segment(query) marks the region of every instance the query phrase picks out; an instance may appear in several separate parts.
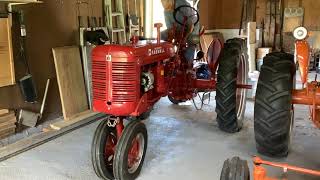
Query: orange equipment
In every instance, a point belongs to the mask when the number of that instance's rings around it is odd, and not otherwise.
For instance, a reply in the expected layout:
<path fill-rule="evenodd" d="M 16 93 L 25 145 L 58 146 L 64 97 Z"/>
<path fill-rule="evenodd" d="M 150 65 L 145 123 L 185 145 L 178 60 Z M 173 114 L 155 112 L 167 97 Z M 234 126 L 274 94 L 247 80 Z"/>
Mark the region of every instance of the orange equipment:
<path fill-rule="evenodd" d="M 292 103 L 295 104 L 299 104 L 310 105 L 310 118 L 319 129 L 320 127 L 320 110 L 318 106 L 320 105 L 320 82 L 317 81 L 317 76 L 316 74 L 315 80 L 311 82 L 307 82 L 308 74 L 309 70 L 310 56 L 310 47 L 308 42 L 306 41 L 307 37 L 307 30 L 302 27 L 298 27 L 294 32 L 294 34 L 296 38 L 295 46 L 296 58 L 299 64 L 299 69 L 301 76 L 301 80 L 303 87 L 303 89 L 297 89 L 293 90 L 292 95 Z"/>
<path fill-rule="evenodd" d="M 278 180 L 278 179 L 267 177 L 267 170 L 261 165 L 264 165 L 281 168 L 283 169 L 284 173 L 287 173 L 289 170 L 294 171 L 305 174 L 313 175 L 316 176 L 320 176 L 320 171 L 306 169 L 304 168 L 293 166 L 291 166 L 287 164 L 281 163 L 275 163 L 273 162 L 265 161 L 258 157 L 254 157 L 253 159 L 254 165 L 254 169 L 253 176 L 254 180 Z"/>
<path fill-rule="evenodd" d="M 306 28 L 302 27 L 297 27 L 293 33 L 296 40 L 295 45 L 295 62 L 291 61 L 293 56 L 281 52 L 271 53 L 266 56 L 264 64 L 260 73 L 255 104 L 255 135 L 258 152 L 270 156 L 278 155 L 279 156 L 286 156 L 288 153 L 288 149 L 290 142 L 290 135 L 293 122 L 293 104 L 301 104 L 310 106 L 310 118 L 319 129 L 320 127 L 320 83 L 317 79 L 317 74 L 312 82 L 308 82 L 310 55 L 310 47 L 307 41 L 308 33 Z M 266 168 L 261 165 L 283 168 L 284 173 L 291 171 L 320 177 L 320 171 L 307 169 L 282 163 L 276 163 L 263 160 L 257 156 L 253 158 L 254 165 L 253 180 L 277 180 L 277 178 L 268 177 Z M 220 180 L 250 180 L 249 169 L 246 161 L 242 160 L 238 157 L 234 157 L 225 161 L 223 167 Z M 299 65 L 299 69 L 301 77 L 302 88 L 292 88 L 295 84 L 295 78 L 294 76 L 296 69 L 294 69 L 296 61 Z M 277 108 L 283 108 L 280 114 L 276 114 Z M 265 114 L 270 111 L 270 117 Z M 271 135 L 279 134 L 279 136 L 273 136 Z M 279 127 L 280 123 L 284 127 Z M 284 113 L 285 117 L 281 117 Z M 280 178 L 283 180 L 288 178 Z M 291 127 L 287 128 L 288 124 Z"/>
<path fill-rule="evenodd" d="M 294 171 L 299 173 L 311 175 L 316 176 L 320 176 L 320 171 L 306 169 L 304 168 L 293 166 L 283 163 L 276 163 L 268 161 L 262 160 L 262 159 L 258 157 L 254 157 L 253 160 L 254 166 L 254 170 L 252 175 L 253 179 L 254 180 L 287 180 L 287 172 L 290 171 Z M 249 180 L 250 178 L 250 174 L 247 161 L 243 160 L 238 157 L 234 157 L 230 159 L 227 159 L 224 163 L 223 168 L 221 172 L 220 180 Z M 274 167 L 281 168 L 283 169 L 284 175 L 280 179 L 272 177 L 267 176 L 267 171 L 265 167 L 262 166 L 270 166 Z"/>

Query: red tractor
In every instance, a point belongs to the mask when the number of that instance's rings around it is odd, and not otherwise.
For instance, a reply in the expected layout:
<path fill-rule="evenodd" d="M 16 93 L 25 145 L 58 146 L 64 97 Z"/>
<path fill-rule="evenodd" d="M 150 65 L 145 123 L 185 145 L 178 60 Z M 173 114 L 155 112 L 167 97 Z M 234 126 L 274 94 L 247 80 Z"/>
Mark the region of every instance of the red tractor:
<path fill-rule="evenodd" d="M 293 34 L 296 39 L 295 46 L 295 55 L 279 52 L 270 53 L 264 59 L 259 78 L 256 95 L 254 115 L 254 127 L 256 146 L 259 153 L 267 156 L 278 157 L 284 157 L 288 155 L 294 121 L 294 104 L 298 104 L 309 105 L 310 111 L 310 118 L 316 127 L 320 128 L 320 83 L 317 79 L 317 74 L 314 81 L 308 82 L 310 55 L 310 47 L 307 41 L 308 33 L 306 28 L 299 27 L 294 30 Z M 253 158 L 254 168 L 253 176 L 254 180 L 276 180 L 276 178 L 271 178 L 267 176 L 267 169 L 262 165 L 275 167 L 283 169 L 285 174 L 288 170 L 320 177 L 320 171 L 306 169 L 285 164 L 265 161 L 257 157 Z M 247 162 L 236 157 L 225 161 L 221 176 L 221 180 L 231 180 L 235 179 L 242 180 L 248 180 L 250 176 Z M 301 76 L 301 87 L 296 87 L 296 63 L 298 64 L 298 68 Z"/>
<path fill-rule="evenodd" d="M 251 87 L 246 85 L 247 75 L 247 62 L 245 40 L 239 39 L 228 40 L 224 45 L 218 40 L 214 40 L 211 44 L 208 57 L 206 62 L 202 62 L 201 52 L 198 58 L 186 59 L 186 53 L 191 45 L 188 40 L 194 26 L 199 20 L 199 14 L 195 9 L 189 6 L 183 6 L 176 9 L 174 14 L 177 23 L 171 31 L 168 41 L 161 41 L 160 32 L 161 24 L 154 24 L 158 32 L 157 40 L 139 41 L 137 37 L 133 37 L 131 44 L 123 45 L 106 45 L 96 47 L 92 53 L 93 106 L 95 111 L 110 115 L 107 119 L 103 120 L 96 129 L 92 145 L 92 160 L 94 169 L 97 175 L 103 179 L 131 180 L 138 176 L 142 167 L 146 152 L 148 139 L 146 126 L 141 120 L 147 118 L 154 104 L 162 97 L 167 96 L 175 104 L 192 99 L 200 92 L 209 92 L 217 90 L 216 100 L 217 104 L 216 110 L 219 127 L 226 132 L 236 132 L 240 130 L 244 113 L 246 93 L 245 89 Z M 195 67 L 194 63 L 200 63 L 200 66 Z"/>

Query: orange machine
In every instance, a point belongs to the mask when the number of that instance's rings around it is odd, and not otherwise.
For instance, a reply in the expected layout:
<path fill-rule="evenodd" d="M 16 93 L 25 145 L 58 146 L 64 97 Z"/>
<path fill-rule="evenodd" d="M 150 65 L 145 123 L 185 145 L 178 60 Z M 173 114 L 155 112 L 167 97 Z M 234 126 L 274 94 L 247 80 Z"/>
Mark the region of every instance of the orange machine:
<path fill-rule="evenodd" d="M 294 35 L 296 39 L 295 46 L 296 59 L 299 65 L 299 69 L 301 76 L 301 80 L 303 88 L 301 89 L 294 89 L 292 93 L 292 104 L 302 104 L 310 106 L 310 117 L 316 126 L 320 129 L 320 110 L 318 106 L 320 105 L 320 82 L 317 81 L 317 74 L 313 82 L 307 82 L 309 72 L 310 54 L 310 48 L 309 44 L 306 40 L 307 36 L 307 30 L 303 27 L 295 28 Z"/>
<path fill-rule="evenodd" d="M 281 163 L 276 163 L 263 160 L 262 159 L 258 157 L 254 157 L 253 159 L 254 165 L 254 169 L 253 176 L 254 180 L 277 180 L 279 179 L 268 177 L 267 176 L 267 170 L 261 165 L 265 165 L 275 167 L 282 168 L 284 173 L 286 173 L 289 171 L 293 171 L 301 173 L 306 174 L 317 176 L 320 176 L 320 171 L 312 170 L 299 167 L 293 166 L 287 164 Z M 284 180 L 283 177 L 282 180 Z"/>
<path fill-rule="evenodd" d="M 257 150 L 261 154 L 268 156 L 287 156 L 289 148 L 293 122 L 294 109 L 293 104 L 309 105 L 310 109 L 310 118 L 319 129 L 320 127 L 320 83 L 317 79 L 317 74 L 312 82 L 308 82 L 310 55 L 310 47 L 307 41 L 308 33 L 307 29 L 303 27 L 299 27 L 294 30 L 293 34 L 296 39 L 295 46 L 295 56 L 281 52 L 276 52 L 268 54 L 264 59 L 264 63 L 261 69 L 256 95 L 254 115 L 254 127 Z M 272 178 L 267 176 L 267 169 L 263 166 L 269 166 L 282 168 L 284 173 L 291 171 L 316 176 L 320 176 L 320 171 L 315 170 L 311 170 L 282 163 L 276 163 L 263 160 L 257 156 L 253 158 L 254 165 L 253 180 L 277 180 L 277 178 Z M 238 157 L 234 157 L 225 161 L 221 175 L 221 180 L 250 180 L 250 175 L 247 161 L 242 160 Z M 301 77 L 301 81 L 302 87 L 295 87 L 295 78 L 296 64 L 298 64 Z M 280 178 L 283 180 L 288 178 Z"/>

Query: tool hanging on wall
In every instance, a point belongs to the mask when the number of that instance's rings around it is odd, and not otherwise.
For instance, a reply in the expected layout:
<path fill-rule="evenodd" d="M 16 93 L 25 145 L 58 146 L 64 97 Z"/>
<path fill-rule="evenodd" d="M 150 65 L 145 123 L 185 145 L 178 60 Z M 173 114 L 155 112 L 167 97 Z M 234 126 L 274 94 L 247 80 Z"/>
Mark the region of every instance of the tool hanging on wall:
<path fill-rule="evenodd" d="M 37 93 L 33 79 L 33 77 L 30 72 L 30 69 L 29 64 L 27 59 L 26 48 L 26 40 L 27 34 L 26 27 L 24 19 L 24 13 L 21 9 L 18 13 L 20 28 L 20 33 L 19 42 L 20 46 L 19 51 L 19 58 L 24 62 L 26 69 L 26 75 L 19 80 L 20 88 L 21 92 L 24 97 L 25 101 L 31 103 L 35 103 L 37 99 Z"/>
<path fill-rule="evenodd" d="M 245 6 L 246 3 L 244 2 L 247 0 L 243 0 L 242 3 L 241 17 L 240 21 L 239 34 L 240 37 L 241 33 L 243 25 L 243 20 L 244 16 Z"/>
<path fill-rule="evenodd" d="M 29 111 L 21 109 L 19 113 L 18 122 L 26 126 L 31 127 L 35 127 L 37 123 L 42 117 L 47 96 L 50 83 L 50 79 L 47 80 L 47 81 L 45 90 L 41 106 L 40 112 L 38 113 L 36 113 Z"/>
<path fill-rule="evenodd" d="M 247 28 L 247 23 L 250 22 L 255 22 L 256 20 L 256 0 L 242 0 L 242 5 L 241 16 L 240 23 L 239 34 L 240 36 L 243 29 L 244 34 L 246 34 Z"/>
<path fill-rule="evenodd" d="M 274 4 L 273 3 L 274 7 L 274 16 L 273 14 L 274 20 L 274 27 L 273 42 L 273 49 L 276 49 L 277 33 L 277 6 L 278 8 L 276 0 L 273 2 Z"/>
<path fill-rule="evenodd" d="M 280 0 L 280 14 L 281 12 L 280 21 L 280 33 L 279 31 L 280 35 L 280 49 L 282 53 L 284 51 L 283 44 L 283 35 L 284 19 L 284 11 L 285 7 L 284 4 L 284 0 Z"/>

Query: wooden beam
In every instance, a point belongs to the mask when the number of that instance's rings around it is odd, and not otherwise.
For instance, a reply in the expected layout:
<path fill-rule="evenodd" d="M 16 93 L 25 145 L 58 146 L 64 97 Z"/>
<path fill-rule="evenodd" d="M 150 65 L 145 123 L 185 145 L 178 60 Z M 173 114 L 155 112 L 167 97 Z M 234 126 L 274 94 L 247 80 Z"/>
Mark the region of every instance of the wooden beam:
<path fill-rule="evenodd" d="M 0 109 L 0 116 L 4 115 L 9 113 L 9 110 L 7 109 Z"/>
<path fill-rule="evenodd" d="M 25 4 L 30 3 L 42 3 L 42 1 L 36 0 L 1 0 L 0 3 L 21 3 Z"/>
<path fill-rule="evenodd" d="M 82 113 L 79 113 L 78 115 L 71 119 L 67 121 L 61 121 L 51 124 L 50 123 L 50 127 L 54 130 L 61 130 L 61 129 L 69 126 L 73 124 L 75 124 L 87 118 L 97 115 L 98 113 L 90 111 L 86 111 Z"/>
<path fill-rule="evenodd" d="M 43 144 L 61 136 L 65 134 L 73 131 L 79 128 L 90 124 L 102 118 L 106 118 L 104 114 L 98 114 L 96 115 L 83 120 L 64 128 L 59 131 L 53 131 L 45 132 L 33 135 L 29 137 L 23 139 L 17 142 L 4 147 L 0 147 L 0 162 L 10 158 L 27 151 L 33 148 Z"/>

